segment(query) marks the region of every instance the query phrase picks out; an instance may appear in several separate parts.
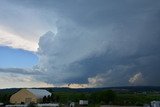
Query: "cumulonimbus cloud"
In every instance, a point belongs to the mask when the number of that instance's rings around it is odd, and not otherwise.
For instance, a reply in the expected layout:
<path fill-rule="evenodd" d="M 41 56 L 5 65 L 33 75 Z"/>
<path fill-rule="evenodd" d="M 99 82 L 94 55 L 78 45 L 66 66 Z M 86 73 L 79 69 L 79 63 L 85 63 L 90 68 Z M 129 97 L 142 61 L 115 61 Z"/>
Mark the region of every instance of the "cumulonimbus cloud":
<path fill-rule="evenodd" d="M 122 7 L 122 4 L 120 4 L 117 10 L 113 11 L 108 10 L 108 8 L 103 8 L 103 11 L 99 10 L 98 13 L 93 9 L 93 14 L 88 14 L 88 18 L 96 22 L 90 23 L 82 23 L 85 21 L 89 22 L 85 17 L 81 19 L 79 18 L 75 18 L 74 15 L 69 16 L 61 18 L 62 19 L 57 25 L 58 29 L 57 34 L 50 32 L 43 35 L 40 39 L 39 44 L 39 48 L 37 53 L 40 59 L 39 66 L 45 74 L 41 77 L 36 77 L 49 83 L 58 84 L 66 84 L 70 83 L 77 84 L 89 84 L 92 86 L 117 86 L 132 85 L 134 79 L 134 83 L 140 79 L 141 75 L 135 75 L 139 70 L 143 75 L 143 80 L 145 81 L 145 85 L 159 85 L 160 83 L 155 81 L 159 80 L 159 78 L 154 76 L 159 74 L 159 68 L 158 64 L 160 63 L 159 36 L 160 32 L 158 22 L 160 22 L 157 8 L 153 5 L 150 9 L 147 7 L 145 5 L 143 9 L 138 6 L 125 11 Z M 130 2 L 125 2 L 127 6 L 131 5 Z M 92 17 L 97 15 L 98 19 L 95 19 Z M 138 2 L 132 1 L 135 6 Z M 107 15 L 100 13 L 105 11 Z M 118 5 L 112 4 L 113 8 Z M 152 63 L 156 60 L 156 64 Z M 142 81 L 140 85 L 144 85 Z M 84 11 L 84 16 L 87 15 Z M 129 12 L 133 10 L 133 13 Z M 146 63 L 141 63 L 146 61 Z M 106 17 L 105 19 L 102 17 Z M 102 18 L 101 20 L 98 18 Z"/>
<path fill-rule="evenodd" d="M 70 5 L 73 3 L 63 3 L 66 4 L 61 6 L 59 2 L 49 1 L 46 8 L 43 2 L 35 3 L 35 7 L 38 8 L 45 7 L 48 12 L 55 11 L 58 19 L 56 22 L 57 33 L 53 32 L 48 32 L 40 37 L 38 47 L 37 54 L 39 58 L 39 63 L 33 69 L 40 72 L 43 72 L 43 75 L 36 75 L 34 76 L 37 80 L 44 81 L 48 83 L 57 85 L 72 84 L 83 84 L 86 86 L 113 86 L 136 85 L 136 83 L 142 79 L 145 83 L 141 82 L 140 86 L 141 85 L 160 85 L 159 74 L 160 54 L 160 24 L 159 26 L 160 18 L 159 14 L 160 8 L 160 4 L 158 0 L 153 1 L 145 0 L 140 1 L 138 0 L 131 0 L 127 1 L 125 0 L 114 2 L 116 1 L 107 1 L 105 0 L 101 2 L 93 1 L 74 1 L 75 5 Z M 32 3 L 28 1 L 27 5 L 31 5 Z"/>
<path fill-rule="evenodd" d="M 56 32 L 56 25 L 55 23 L 57 19 L 56 20 L 56 15 L 53 11 L 51 14 L 47 14 L 46 11 L 48 11 L 43 9 L 29 8 L 24 5 L 19 5 L 20 1 L 17 1 L 13 2 L 9 0 L 2 0 L 0 4 L 0 24 L 1 22 L 0 29 L 0 45 L 4 46 L 8 46 L 17 49 L 22 49 L 24 50 L 36 52 L 38 47 L 38 42 L 40 35 L 41 35 L 49 30 L 53 31 L 51 32 Z"/>

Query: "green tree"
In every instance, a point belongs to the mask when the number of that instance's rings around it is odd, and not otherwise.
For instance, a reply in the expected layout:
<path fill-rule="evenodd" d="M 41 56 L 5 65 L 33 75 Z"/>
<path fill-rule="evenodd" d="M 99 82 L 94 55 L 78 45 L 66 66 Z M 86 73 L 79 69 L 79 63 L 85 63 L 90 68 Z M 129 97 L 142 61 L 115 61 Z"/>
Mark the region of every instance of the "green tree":
<path fill-rule="evenodd" d="M 100 97 L 101 101 L 102 101 L 106 104 L 113 103 L 115 101 L 116 97 L 116 96 L 115 92 L 111 90 L 106 90 L 108 91 L 103 91 L 100 93 Z"/>
<path fill-rule="evenodd" d="M 91 93 L 91 94 L 89 98 L 90 102 L 93 104 L 97 104 L 101 103 L 104 104 L 108 104 L 112 103 L 113 105 L 113 103 L 116 99 L 116 93 L 114 91 L 110 90 L 104 90 L 106 91 L 102 91 Z"/>
<path fill-rule="evenodd" d="M 53 93 L 51 95 L 51 102 L 55 102 L 55 97 Z"/>
<path fill-rule="evenodd" d="M 45 95 L 43 98 L 43 103 L 47 103 L 47 97 Z"/>
<path fill-rule="evenodd" d="M 51 102 L 51 96 L 49 94 L 47 98 L 47 103 Z"/>

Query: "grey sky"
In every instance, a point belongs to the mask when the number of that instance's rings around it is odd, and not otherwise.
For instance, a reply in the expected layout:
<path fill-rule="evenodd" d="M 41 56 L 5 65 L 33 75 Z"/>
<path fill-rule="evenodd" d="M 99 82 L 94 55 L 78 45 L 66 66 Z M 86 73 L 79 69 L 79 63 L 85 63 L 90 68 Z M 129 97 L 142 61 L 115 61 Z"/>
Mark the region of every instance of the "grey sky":
<path fill-rule="evenodd" d="M 11 32 L 14 32 L 27 40 L 36 42 L 39 47 L 36 52 L 39 58 L 39 63 L 33 68 L 45 74 L 43 75 L 32 76 L 40 81 L 44 81 L 51 84 L 60 85 L 71 83 L 80 84 L 88 84 L 91 86 L 113 86 L 136 85 L 160 85 L 160 43 L 160 0 L 85 0 L 13 0 L 0 1 L 5 5 L 1 7 L 0 15 L 0 21 L 2 28 L 7 27 L 8 31 L 12 28 Z M 53 31 L 47 33 L 43 36 L 41 35 L 48 31 Z M 16 20 L 23 19 L 20 23 Z"/>

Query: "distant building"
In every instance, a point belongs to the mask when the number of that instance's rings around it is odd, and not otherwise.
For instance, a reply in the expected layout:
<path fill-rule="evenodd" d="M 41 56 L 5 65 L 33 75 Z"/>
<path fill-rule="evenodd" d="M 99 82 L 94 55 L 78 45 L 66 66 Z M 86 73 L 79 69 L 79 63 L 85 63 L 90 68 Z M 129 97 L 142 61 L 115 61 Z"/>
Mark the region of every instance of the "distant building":
<path fill-rule="evenodd" d="M 51 97 L 51 93 L 46 90 L 42 89 L 21 89 L 21 90 L 14 94 L 10 97 L 10 103 L 14 104 L 18 104 L 25 103 L 25 104 L 33 102 L 33 103 L 37 103 L 42 102 L 44 96 L 49 96 L 50 95 Z"/>
<path fill-rule="evenodd" d="M 2 107 L 4 104 L 5 103 L 0 103 L 0 107 Z"/>
<path fill-rule="evenodd" d="M 87 106 L 88 104 L 88 100 L 79 100 L 79 105 L 83 106 Z"/>
<path fill-rule="evenodd" d="M 69 106 L 70 107 L 75 107 L 75 102 L 71 102 Z"/>
<path fill-rule="evenodd" d="M 160 101 L 152 101 L 151 103 L 151 107 L 160 107 Z"/>
<path fill-rule="evenodd" d="M 143 107 L 151 107 L 150 104 L 144 104 Z"/>

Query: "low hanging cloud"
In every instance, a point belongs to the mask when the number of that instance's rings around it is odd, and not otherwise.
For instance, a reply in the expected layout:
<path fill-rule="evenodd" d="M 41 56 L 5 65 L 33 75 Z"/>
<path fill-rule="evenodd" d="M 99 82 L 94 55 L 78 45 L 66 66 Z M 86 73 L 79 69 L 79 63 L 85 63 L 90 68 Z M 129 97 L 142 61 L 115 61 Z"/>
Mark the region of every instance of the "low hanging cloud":
<path fill-rule="evenodd" d="M 42 75 L 42 73 L 38 71 L 37 72 L 35 68 L 34 71 L 32 69 L 28 69 L 16 68 L 0 68 L 0 73 L 6 73 L 17 74 L 30 75 Z"/>
<path fill-rule="evenodd" d="M 144 81 L 144 80 L 143 76 L 141 72 L 138 73 L 134 75 L 134 76 L 129 79 L 129 82 L 134 85 L 143 85 Z"/>
<path fill-rule="evenodd" d="M 3 73 L 5 74 L 1 73 L 3 75 L 0 75 L 0 88 L 28 88 L 35 87 L 33 88 L 38 87 L 53 87 L 53 86 L 52 84 L 48 84 L 42 81 L 39 81 L 35 79 L 31 76 L 30 75 L 26 75 L 18 74 L 19 75 L 15 74 L 11 73 L 12 74 Z"/>

